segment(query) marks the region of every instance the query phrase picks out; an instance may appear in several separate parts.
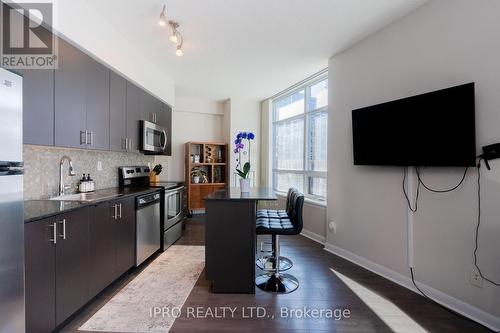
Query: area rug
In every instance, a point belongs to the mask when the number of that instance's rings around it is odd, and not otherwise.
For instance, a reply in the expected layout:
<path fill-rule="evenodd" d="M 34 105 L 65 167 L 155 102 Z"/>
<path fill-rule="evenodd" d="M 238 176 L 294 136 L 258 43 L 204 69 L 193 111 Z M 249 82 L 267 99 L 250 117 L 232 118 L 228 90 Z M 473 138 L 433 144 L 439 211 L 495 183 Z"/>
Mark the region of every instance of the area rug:
<path fill-rule="evenodd" d="M 174 323 L 176 312 L 181 309 L 205 266 L 205 246 L 190 246 L 174 245 L 157 258 L 88 320 L 78 330 L 89 331 L 114 332 L 149 332 L 160 333 L 168 332 Z M 174 312 L 173 316 L 170 311 Z"/>

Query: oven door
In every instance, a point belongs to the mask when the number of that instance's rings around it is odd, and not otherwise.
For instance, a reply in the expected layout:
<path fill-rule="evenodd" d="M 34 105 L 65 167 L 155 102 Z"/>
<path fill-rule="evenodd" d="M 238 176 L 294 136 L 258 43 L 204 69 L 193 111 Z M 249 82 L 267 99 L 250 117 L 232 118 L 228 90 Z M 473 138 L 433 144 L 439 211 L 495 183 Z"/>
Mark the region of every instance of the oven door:
<path fill-rule="evenodd" d="M 167 135 L 166 130 L 162 127 L 150 122 L 146 121 L 141 121 L 142 146 L 142 150 L 146 152 L 156 152 L 160 153 L 164 152 L 167 146 Z"/>
<path fill-rule="evenodd" d="M 167 230 L 178 222 L 183 218 L 182 204 L 183 194 L 183 187 L 180 188 L 165 190 L 165 225 L 164 229 Z"/>

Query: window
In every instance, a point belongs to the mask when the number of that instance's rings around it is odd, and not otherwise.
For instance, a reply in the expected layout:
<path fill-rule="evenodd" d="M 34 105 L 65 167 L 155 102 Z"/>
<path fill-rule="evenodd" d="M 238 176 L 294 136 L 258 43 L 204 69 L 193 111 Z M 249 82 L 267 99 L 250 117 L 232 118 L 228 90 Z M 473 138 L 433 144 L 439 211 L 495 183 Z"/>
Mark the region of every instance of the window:
<path fill-rule="evenodd" d="M 327 178 L 327 134 L 328 80 L 323 73 L 320 77 L 291 91 L 285 95 L 272 101 L 273 115 L 273 186 L 276 191 L 287 192 L 290 187 L 294 187 L 300 190 L 308 197 L 321 200 L 326 200 Z"/>

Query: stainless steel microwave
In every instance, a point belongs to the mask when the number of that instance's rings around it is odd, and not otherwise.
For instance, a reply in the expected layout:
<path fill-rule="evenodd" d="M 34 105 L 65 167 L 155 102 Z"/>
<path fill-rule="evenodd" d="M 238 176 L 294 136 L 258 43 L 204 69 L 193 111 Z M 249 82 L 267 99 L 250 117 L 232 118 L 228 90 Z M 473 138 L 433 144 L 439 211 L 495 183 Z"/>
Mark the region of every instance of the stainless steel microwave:
<path fill-rule="evenodd" d="M 158 153 L 160 154 L 165 152 L 168 144 L 167 139 L 167 134 L 165 128 L 151 122 L 142 120 L 140 121 L 141 131 L 141 148 L 143 152 L 150 153 Z"/>

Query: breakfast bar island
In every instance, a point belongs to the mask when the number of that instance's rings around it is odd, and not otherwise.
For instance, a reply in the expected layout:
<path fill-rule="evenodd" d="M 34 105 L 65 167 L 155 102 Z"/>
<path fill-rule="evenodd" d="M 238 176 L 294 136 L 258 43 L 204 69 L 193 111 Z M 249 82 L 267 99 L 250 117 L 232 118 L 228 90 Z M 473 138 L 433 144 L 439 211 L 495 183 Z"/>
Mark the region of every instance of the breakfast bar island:
<path fill-rule="evenodd" d="M 214 192 L 205 197 L 206 225 L 206 279 L 212 281 L 212 291 L 216 293 L 255 293 L 255 272 L 256 214 L 258 201 L 270 201 L 278 200 L 273 190 L 269 188 L 256 187 L 251 189 L 249 193 L 242 193 L 239 188 L 228 188 Z"/>

